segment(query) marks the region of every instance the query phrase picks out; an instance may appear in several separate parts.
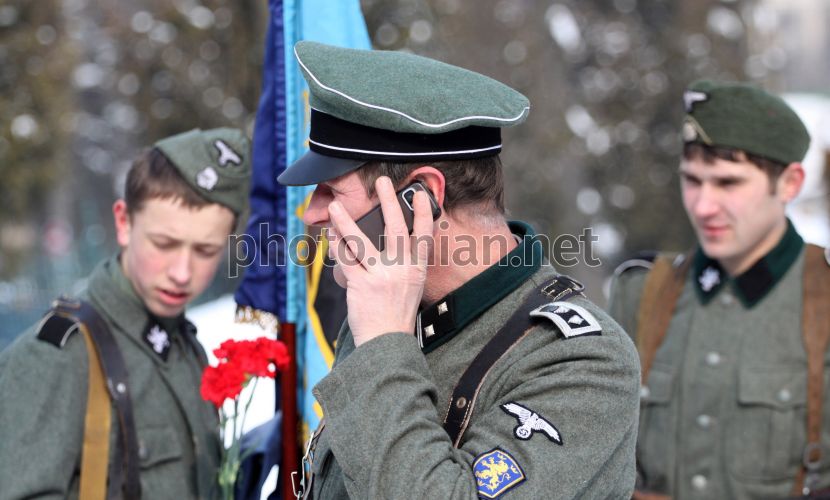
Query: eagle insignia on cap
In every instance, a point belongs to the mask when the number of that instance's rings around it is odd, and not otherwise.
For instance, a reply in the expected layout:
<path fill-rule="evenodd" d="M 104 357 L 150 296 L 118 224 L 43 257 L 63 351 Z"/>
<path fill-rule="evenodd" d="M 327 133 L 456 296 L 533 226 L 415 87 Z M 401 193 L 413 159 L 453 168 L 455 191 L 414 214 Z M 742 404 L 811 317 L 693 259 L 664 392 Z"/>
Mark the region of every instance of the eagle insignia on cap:
<path fill-rule="evenodd" d="M 216 185 L 218 181 L 218 175 L 216 171 L 213 167 L 208 166 L 203 169 L 197 173 L 196 178 L 196 182 L 198 186 L 210 192 Z"/>
<path fill-rule="evenodd" d="M 551 320 L 559 329 L 563 335 L 567 338 L 589 335 L 600 335 L 602 330 L 601 326 L 596 318 L 583 307 L 563 301 L 549 303 L 532 310 L 529 316 L 545 318 Z"/>
<path fill-rule="evenodd" d="M 225 167 L 229 162 L 236 166 L 240 165 L 242 161 L 241 156 L 230 146 L 223 141 L 218 139 L 214 141 L 214 145 L 217 149 L 220 155 L 218 160 L 220 167 Z"/>
<path fill-rule="evenodd" d="M 548 437 L 548 439 L 561 446 L 563 443 L 559 431 L 548 421 L 536 413 L 520 404 L 513 402 L 509 402 L 500 406 L 507 413 L 517 418 L 519 424 L 514 430 L 514 434 L 518 439 L 525 440 L 529 440 L 532 436 L 534 432 L 540 432 Z"/>
<path fill-rule="evenodd" d="M 699 102 L 703 102 L 707 101 L 709 97 L 706 93 L 698 91 L 686 90 L 683 95 L 685 110 L 688 114 L 692 112 L 695 104 Z"/>

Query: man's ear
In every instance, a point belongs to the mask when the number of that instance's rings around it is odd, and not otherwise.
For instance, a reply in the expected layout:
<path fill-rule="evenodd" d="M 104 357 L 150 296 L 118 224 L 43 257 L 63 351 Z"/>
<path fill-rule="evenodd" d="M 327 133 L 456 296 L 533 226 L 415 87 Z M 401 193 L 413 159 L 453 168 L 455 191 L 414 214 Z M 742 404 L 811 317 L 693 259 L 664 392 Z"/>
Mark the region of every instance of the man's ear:
<path fill-rule="evenodd" d="M 124 247 L 128 246 L 130 238 L 131 228 L 131 220 L 127 205 L 123 199 L 119 199 L 114 203 L 112 208 L 117 239 L 119 246 Z"/>
<path fill-rule="evenodd" d="M 423 182 L 433 195 L 442 211 L 445 197 L 445 187 L 446 181 L 443 173 L 437 169 L 429 165 L 425 165 L 414 170 L 409 174 L 407 184 L 417 180 Z"/>
<path fill-rule="evenodd" d="M 792 201 L 799 193 L 804 183 L 805 177 L 805 172 L 801 163 L 795 162 L 788 165 L 781 174 L 777 180 L 777 192 L 781 200 L 785 203 Z"/>

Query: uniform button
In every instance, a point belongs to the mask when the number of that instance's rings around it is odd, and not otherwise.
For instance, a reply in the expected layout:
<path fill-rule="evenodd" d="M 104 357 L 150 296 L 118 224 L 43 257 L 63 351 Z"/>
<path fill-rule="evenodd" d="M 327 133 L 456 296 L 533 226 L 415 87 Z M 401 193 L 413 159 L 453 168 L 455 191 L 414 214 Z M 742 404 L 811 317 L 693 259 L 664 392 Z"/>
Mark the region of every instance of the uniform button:
<path fill-rule="evenodd" d="M 719 353 L 713 351 L 706 354 L 705 359 L 706 364 L 710 366 L 715 366 L 719 365 L 722 359 Z"/>
<path fill-rule="evenodd" d="M 691 481 L 692 487 L 696 490 L 700 491 L 705 490 L 708 484 L 708 480 L 705 476 L 701 475 L 693 476 Z"/>
<path fill-rule="evenodd" d="M 650 395 L 650 389 L 646 386 L 641 386 L 640 391 L 640 395 L 641 399 L 645 399 L 649 397 Z"/>
<path fill-rule="evenodd" d="M 785 388 L 779 391 L 777 396 L 780 402 L 781 402 L 785 403 L 790 401 L 792 396 L 791 391 Z"/>
<path fill-rule="evenodd" d="M 143 441 L 139 441 L 138 452 L 138 456 L 140 460 L 146 460 L 148 457 L 148 451 L 146 446 L 144 442 Z"/>
<path fill-rule="evenodd" d="M 720 297 L 720 302 L 725 306 L 731 306 L 734 302 L 734 297 L 729 293 L 725 293 Z"/>
<path fill-rule="evenodd" d="M 712 423 L 712 417 L 709 417 L 711 416 L 704 414 L 700 414 L 696 419 L 698 426 L 704 429 L 706 429 L 710 427 Z"/>

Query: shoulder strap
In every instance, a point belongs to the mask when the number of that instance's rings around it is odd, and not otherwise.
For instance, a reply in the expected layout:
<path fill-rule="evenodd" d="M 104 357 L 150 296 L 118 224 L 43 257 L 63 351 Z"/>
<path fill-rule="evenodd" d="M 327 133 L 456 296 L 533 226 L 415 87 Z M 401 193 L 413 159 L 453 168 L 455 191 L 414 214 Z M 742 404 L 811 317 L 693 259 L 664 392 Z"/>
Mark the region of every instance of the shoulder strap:
<path fill-rule="evenodd" d="M 462 375 L 453 391 L 444 420 L 444 428 L 452 440 L 454 447 L 458 447 L 471 418 L 477 396 L 485 378 L 494 364 L 500 359 L 532 329 L 531 311 L 547 302 L 564 300 L 581 293 L 584 289 L 582 285 L 569 277 L 560 275 L 533 292 L 529 296 L 478 354 Z"/>
<path fill-rule="evenodd" d="M 680 295 L 692 260 L 691 253 L 674 258 L 664 255 L 659 255 L 654 261 L 653 266 L 647 275 L 641 299 L 637 317 L 636 343 L 641 363 L 641 378 L 642 384 L 646 382 L 655 355 L 665 336 L 675 309 L 676 302 Z"/>
<path fill-rule="evenodd" d="M 809 495 L 816 485 L 818 478 L 817 470 L 822 461 L 821 430 L 824 387 L 824 360 L 830 340 L 830 312 L 827 307 L 830 302 L 830 259 L 822 248 L 808 243 L 805 247 L 805 256 L 803 280 L 802 315 L 802 332 L 807 361 L 807 443 L 803 456 L 803 462 L 795 482 L 793 491 L 793 495 Z"/>
<path fill-rule="evenodd" d="M 126 366 L 120 351 L 105 322 L 94 308 L 86 302 L 60 299 L 53 304 L 51 314 L 73 321 L 84 335 L 89 361 L 89 381 L 82 456 L 80 498 L 104 498 L 104 489 L 107 483 L 107 463 L 109 459 L 109 439 L 111 420 L 111 400 L 117 412 L 120 427 L 119 438 L 122 460 L 115 463 L 110 471 L 110 486 L 107 497 L 120 496 L 118 490 L 123 474 L 123 497 L 128 500 L 140 498 L 138 447 L 133 413 L 128 388 Z"/>

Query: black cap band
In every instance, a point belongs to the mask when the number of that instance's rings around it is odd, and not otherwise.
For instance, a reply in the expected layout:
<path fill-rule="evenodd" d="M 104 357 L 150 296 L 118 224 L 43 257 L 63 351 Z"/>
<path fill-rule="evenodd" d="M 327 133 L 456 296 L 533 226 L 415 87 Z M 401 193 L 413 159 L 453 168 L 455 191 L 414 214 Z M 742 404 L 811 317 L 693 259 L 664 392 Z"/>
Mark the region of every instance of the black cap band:
<path fill-rule="evenodd" d="M 470 126 L 438 134 L 403 133 L 352 123 L 322 112 L 312 109 L 311 116 L 310 150 L 324 155 L 347 159 L 396 161 L 400 162 L 456 160 L 496 156 L 501 150 L 500 127 Z"/>

